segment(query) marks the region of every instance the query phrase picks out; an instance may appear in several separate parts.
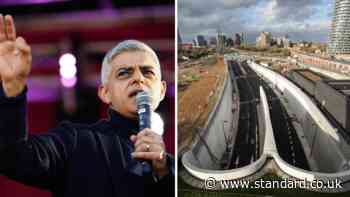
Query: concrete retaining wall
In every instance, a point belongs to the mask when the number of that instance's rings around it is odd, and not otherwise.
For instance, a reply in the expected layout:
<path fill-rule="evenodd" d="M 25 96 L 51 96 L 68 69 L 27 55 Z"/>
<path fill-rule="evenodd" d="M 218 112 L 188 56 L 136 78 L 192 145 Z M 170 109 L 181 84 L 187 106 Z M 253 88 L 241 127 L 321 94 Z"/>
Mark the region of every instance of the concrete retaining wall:
<path fill-rule="evenodd" d="M 306 92 L 313 96 L 315 93 L 315 82 L 310 80 L 303 76 L 298 72 L 294 71 L 290 71 L 292 72 L 289 72 L 289 77 L 297 84 L 304 89 L 305 89 Z"/>
<path fill-rule="evenodd" d="M 308 171 L 301 169 L 295 167 L 282 160 L 278 154 L 271 154 L 281 170 L 292 177 L 302 180 L 307 179 L 309 182 L 317 180 L 329 181 L 330 180 L 340 180 L 344 183 L 342 188 L 338 188 L 334 189 L 330 188 L 319 189 L 313 188 L 310 189 L 325 192 L 335 192 L 350 191 L 350 175 L 349 164 L 348 162 L 350 157 L 349 152 L 350 147 L 326 119 L 316 106 L 310 106 L 315 104 L 297 87 L 282 76 L 277 73 L 252 62 L 250 62 L 250 66 L 282 91 L 288 100 L 288 105 L 294 112 L 299 119 L 303 119 L 301 123 L 304 128 L 305 136 L 312 147 L 311 151 L 311 155 L 305 155 L 314 157 L 317 162 L 321 172 Z M 331 130 L 323 130 L 326 128 Z M 307 107 L 304 104 L 310 105 Z"/>
<path fill-rule="evenodd" d="M 224 85 L 220 91 L 218 100 L 213 110 L 210 114 L 207 122 L 202 130 L 198 134 L 195 142 L 191 151 L 194 158 L 196 162 L 196 166 L 204 169 L 208 169 L 217 170 L 222 169 L 226 165 L 230 155 L 234 143 L 230 140 L 232 137 L 232 132 L 231 132 L 233 116 L 232 111 L 232 82 L 227 75 L 225 79 Z"/>
<path fill-rule="evenodd" d="M 336 90 L 328 84 L 323 82 L 317 82 L 316 84 L 316 88 L 315 97 L 322 105 L 322 106 L 326 108 L 329 113 L 347 130 L 347 132 L 350 132 L 350 118 L 349 114 L 350 112 L 350 100 L 348 96 L 343 94 Z"/>
<path fill-rule="evenodd" d="M 262 176 L 261 172 L 265 173 L 270 159 L 273 159 L 276 163 L 276 171 L 281 171 L 292 179 L 303 180 L 307 180 L 309 185 L 312 181 L 332 181 L 339 180 L 343 183 L 341 188 L 307 188 L 307 189 L 325 192 L 339 192 L 350 191 L 350 169 L 343 169 L 349 155 L 343 150 L 350 149 L 348 145 L 343 142 L 342 138 L 317 108 L 306 95 L 293 84 L 283 77 L 272 71 L 256 64 L 250 63 L 251 67 L 279 88 L 289 99 L 295 103 L 288 103 L 295 106 L 295 111 L 299 111 L 298 116 L 304 117 L 305 123 L 301 123 L 308 129 L 313 127 L 318 128 L 306 134 L 305 136 L 316 141 L 313 146 L 318 148 L 319 155 L 313 155 L 320 158 L 320 163 L 328 163 L 328 167 L 335 171 L 332 173 L 307 171 L 293 166 L 282 160 L 278 153 L 275 143 L 274 135 L 268 107 L 267 99 L 264 90 L 260 87 L 260 99 L 262 107 L 265 132 L 263 154 L 258 160 L 247 166 L 230 170 L 212 170 L 207 168 L 203 168 L 202 157 L 206 158 L 205 151 L 201 152 L 199 150 L 196 156 L 192 150 L 185 153 L 182 158 L 182 163 L 185 169 L 194 177 L 204 182 L 209 179 L 218 181 L 223 180 L 235 180 L 259 178 L 253 175 Z M 222 142 L 219 136 L 215 141 L 211 141 L 214 145 Z M 199 149 L 206 145 L 202 143 L 197 143 Z M 331 155 L 332 153 L 337 161 L 333 162 L 333 158 Z M 220 145 L 218 150 L 223 150 Z M 321 165 L 321 169 L 326 171 Z M 217 189 L 224 189 L 222 188 L 214 188 Z"/>
<path fill-rule="evenodd" d="M 249 65 L 254 69 L 254 70 L 262 75 L 273 84 L 282 92 L 286 90 L 292 93 L 293 98 L 308 112 L 312 118 L 320 128 L 336 141 L 339 141 L 339 135 L 336 130 L 324 116 L 318 108 L 306 94 L 299 88 L 291 82 L 284 77 L 277 73 L 271 70 L 257 64 L 251 61 Z"/>
<path fill-rule="evenodd" d="M 194 155 L 194 151 L 189 151 L 184 154 L 182 158 L 182 163 L 185 169 L 193 176 L 199 179 L 204 181 L 209 178 L 214 179 L 217 181 L 224 180 L 230 180 L 246 178 L 258 173 L 258 171 L 263 170 L 263 168 L 266 163 L 268 157 L 272 157 L 276 153 L 277 155 L 277 150 L 273 136 L 272 128 L 266 96 L 261 100 L 265 99 L 265 103 L 262 107 L 264 114 L 262 114 L 264 122 L 264 126 L 267 132 L 265 133 L 264 142 L 264 147 L 263 154 L 258 160 L 247 166 L 239 168 L 228 170 L 211 170 L 200 166 L 196 160 L 199 160 L 198 156 Z M 261 87 L 260 92 L 263 91 Z"/>

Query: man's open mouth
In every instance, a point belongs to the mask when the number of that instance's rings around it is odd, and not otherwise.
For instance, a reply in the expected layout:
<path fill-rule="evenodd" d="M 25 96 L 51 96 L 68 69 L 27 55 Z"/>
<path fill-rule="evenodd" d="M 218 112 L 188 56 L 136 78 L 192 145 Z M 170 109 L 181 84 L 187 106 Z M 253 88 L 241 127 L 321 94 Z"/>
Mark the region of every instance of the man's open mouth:
<path fill-rule="evenodd" d="M 129 93 L 129 97 L 133 97 L 137 95 L 138 92 L 142 92 L 144 90 L 141 89 L 137 89 L 139 90 L 134 90 Z"/>

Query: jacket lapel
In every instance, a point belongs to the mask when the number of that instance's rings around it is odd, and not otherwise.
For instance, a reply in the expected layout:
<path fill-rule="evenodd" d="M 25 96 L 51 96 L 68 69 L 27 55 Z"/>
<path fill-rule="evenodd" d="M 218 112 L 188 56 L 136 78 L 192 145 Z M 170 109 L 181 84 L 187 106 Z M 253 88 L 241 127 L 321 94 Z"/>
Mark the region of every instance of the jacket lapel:
<path fill-rule="evenodd" d="M 126 165 L 124 154 L 121 148 L 120 141 L 119 137 L 111 132 L 97 132 L 97 136 L 100 143 L 101 147 L 107 166 L 112 183 L 113 184 L 114 196 L 118 196 L 118 191 L 120 187 L 120 183 L 123 175 L 124 172 L 125 174 L 125 167 Z"/>

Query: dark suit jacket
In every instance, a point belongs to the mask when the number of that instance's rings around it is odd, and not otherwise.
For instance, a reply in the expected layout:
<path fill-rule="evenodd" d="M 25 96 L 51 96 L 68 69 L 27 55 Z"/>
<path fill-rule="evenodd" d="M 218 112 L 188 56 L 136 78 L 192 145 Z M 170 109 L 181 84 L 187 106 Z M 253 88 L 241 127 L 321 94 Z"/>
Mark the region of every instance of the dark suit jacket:
<path fill-rule="evenodd" d="M 111 112 L 112 118 L 108 120 L 102 120 L 92 125 L 80 125 L 67 122 L 44 134 L 28 136 L 25 122 L 26 98 L 25 91 L 19 96 L 12 98 L 6 98 L 0 86 L 0 173 L 10 178 L 26 184 L 50 190 L 54 197 L 73 196 L 97 196 L 110 197 L 123 196 L 174 196 L 174 159 L 168 155 L 167 160 L 170 173 L 160 180 L 155 180 L 153 176 L 132 173 L 129 169 L 131 164 L 135 164 L 135 160 L 131 159 L 130 154 L 133 150 L 128 138 L 130 134 L 127 130 L 135 126 L 135 122 L 125 119 L 115 112 Z"/>

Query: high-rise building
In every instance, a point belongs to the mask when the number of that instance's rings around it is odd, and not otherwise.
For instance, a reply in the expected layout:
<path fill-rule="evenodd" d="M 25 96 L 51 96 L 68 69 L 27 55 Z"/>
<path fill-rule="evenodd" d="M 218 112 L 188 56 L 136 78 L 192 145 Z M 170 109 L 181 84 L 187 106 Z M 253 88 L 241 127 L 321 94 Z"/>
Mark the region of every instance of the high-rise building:
<path fill-rule="evenodd" d="M 228 37 L 227 37 L 225 41 L 225 46 L 228 47 L 233 47 L 234 45 L 234 40 L 232 38 Z"/>
<path fill-rule="evenodd" d="M 226 37 L 223 33 L 219 32 L 221 31 L 219 29 L 217 36 L 217 51 L 219 54 L 223 54 L 224 52 L 225 47 Z"/>
<path fill-rule="evenodd" d="M 207 41 L 206 41 L 204 36 L 202 35 L 197 35 L 196 40 L 198 46 L 203 47 L 203 46 L 207 46 Z"/>
<path fill-rule="evenodd" d="M 177 41 L 178 51 L 182 51 L 182 40 L 179 30 L 178 31 L 178 37 Z"/>
<path fill-rule="evenodd" d="M 213 36 L 209 38 L 209 45 L 212 47 L 216 47 L 217 43 L 217 38 Z"/>
<path fill-rule="evenodd" d="M 335 0 L 333 18 L 331 30 L 330 39 L 328 46 L 328 53 L 332 55 L 345 54 L 350 54 L 350 0 Z"/>
<path fill-rule="evenodd" d="M 240 36 L 241 36 L 241 44 L 244 44 L 242 45 L 246 44 L 246 37 L 244 33 L 242 32 Z"/>
<path fill-rule="evenodd" d="M 278 47 L 283 47 L 285 48 L 290 47 L 291 43 L 291 42 L 288 37 L 288 35 L 281 37 L 279 37 L 275 38 L 276 43 Z"/>
<path fill-rule="evenodd" d="M 198 44 L 196 39 L 193 39 L 192 42 L 194 47 L 198 47 Z"/>
<path fill-rule="evenodd" d="M 273 39 L 272 38 L 272 34 L 269 32 L 262 32 L 256 40 L 256 46 L 260 48 L 266 48 L 271 46 L 272 44 Z"/>
<path fill-rule="evenodd" d="M 177 41 L 180 46 L 182 44 L 182 40 L 179 30 L 178 31 L 178 40 Z"/>
<path fill-rule="evenodd" d="M 234 44 L 236 47 L 241 45 L 241 42 L 242 38 L 240 34 L 236 33 L 235 36 L 234 40 Z"/>

